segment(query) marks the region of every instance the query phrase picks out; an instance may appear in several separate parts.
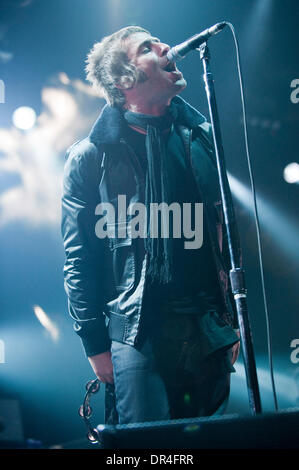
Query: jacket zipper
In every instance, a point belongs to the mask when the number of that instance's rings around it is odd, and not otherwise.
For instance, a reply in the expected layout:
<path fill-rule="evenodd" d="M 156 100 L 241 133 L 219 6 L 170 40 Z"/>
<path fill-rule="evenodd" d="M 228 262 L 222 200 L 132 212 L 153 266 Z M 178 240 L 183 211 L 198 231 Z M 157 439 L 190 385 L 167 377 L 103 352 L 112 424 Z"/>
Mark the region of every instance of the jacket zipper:
<path fill-rule="evenodd" d="M 143 308 L 145 293 L 147 277 L 148 259 L 148 254 L 149 253 L 145 252 L 145 270 L 144 281 L 143 292 L 140 304 L 139 315 L 139 320 L 137 326 L 136 333 L 134 341 L 134 344 L 137 344 L 138 342 L 140 331 L 141 320 L 142 320 L 141 312 Z M 126 139 L 120 138 L 120 142 L 125 145 L 128 149 L 135 162 L 139 168 L 139 170 L 141 177 L 141 184 L 142 182 L 144 189 L 145 187 L 145 178 L 143 169 L 137 156 L 133 149 L 125 140 Z"/>

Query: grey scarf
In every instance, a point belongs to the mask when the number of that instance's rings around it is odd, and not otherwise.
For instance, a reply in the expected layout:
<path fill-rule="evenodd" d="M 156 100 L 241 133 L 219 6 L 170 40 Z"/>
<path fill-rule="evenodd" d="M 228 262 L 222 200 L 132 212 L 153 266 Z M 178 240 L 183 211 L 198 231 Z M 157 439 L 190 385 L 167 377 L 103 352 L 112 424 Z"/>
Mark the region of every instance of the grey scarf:
<path fill-rule="evenodd" d="M 147 236 L 145 239 L 145 248 L 149 255 L 148 280 L 153 286 L 159 286 L 169 284 L 173 278 L 173 245 L 171 237 L 165 238 L 161 238 L 161 230 L 158 230 L 158 237 L 154 238 L 150 236 L 151 225 L 150 210 L 150 204 L 155 203 L 160 204 L 161 202 L 170 203 L 171 195 L 167 168 L 166 147 L 167 134 L 176 118 L 176 107 L 171 105 L 165 115 L 159 117 L 125 111 L 124 117 L 129 125 L 141 129 L 146 132 L 145 144 L 146 144 L 147 167 L 145 195 L 145 203 L 147 211 Z"/>

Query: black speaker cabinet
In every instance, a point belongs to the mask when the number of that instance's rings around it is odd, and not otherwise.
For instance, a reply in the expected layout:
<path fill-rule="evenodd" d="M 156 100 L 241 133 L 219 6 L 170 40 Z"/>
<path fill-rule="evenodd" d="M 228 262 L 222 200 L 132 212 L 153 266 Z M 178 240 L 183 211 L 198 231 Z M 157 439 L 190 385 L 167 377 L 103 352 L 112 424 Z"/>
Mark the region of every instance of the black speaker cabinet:
<path fill-rule="evenodd" d="M 187 419 L 112 426 L 108 425 L 99 425 L 97 428 L 101 437 L 101 441 L 103 449 L 299 449 L 299 408 L 294 408 L 272 413 L 266 413 L 258 415 L 239 416 L 235 414 L 218 417 Z"/>

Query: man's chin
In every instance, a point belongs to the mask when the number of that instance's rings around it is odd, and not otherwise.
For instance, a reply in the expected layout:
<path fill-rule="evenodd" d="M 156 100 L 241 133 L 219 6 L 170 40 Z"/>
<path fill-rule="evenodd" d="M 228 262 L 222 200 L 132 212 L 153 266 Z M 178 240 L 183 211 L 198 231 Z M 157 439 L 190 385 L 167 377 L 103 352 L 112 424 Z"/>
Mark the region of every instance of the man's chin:
<path fill-rule="evenodd" d="M 186 80 L 183 77 L 179 79 L 173 84 L 178 88 L 178 92 L 181 91 L 186 88 L 187 84 Z"/>

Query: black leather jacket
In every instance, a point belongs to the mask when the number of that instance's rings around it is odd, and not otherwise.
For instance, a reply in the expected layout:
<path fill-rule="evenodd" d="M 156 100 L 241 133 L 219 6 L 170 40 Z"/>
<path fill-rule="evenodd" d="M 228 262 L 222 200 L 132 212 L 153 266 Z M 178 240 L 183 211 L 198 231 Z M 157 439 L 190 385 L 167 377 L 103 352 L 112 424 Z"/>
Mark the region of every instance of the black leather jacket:
<path fill-rule="evenodd" d="M 107 238 L 101 239 L 96 236 L 95 227 L 99 217 L 95 212 L 97 205 L 101 202 L 108 202 L 117 205 L 117 195 L 126 195 L 128 205 L 142 200 L 142 192 L 145 182 L 144 174 L 138 159 L 123 137 L 126 124 L 120 111 L 116 108 L 105 106 L 87 138 L 75 143 L 67 151 L 64 175 L 62 205 L 62 232 L 66 256 L 64 269 L 65 283 L 70 315 L 75 320 L 74 329 L 81 338 L 87 357 L 109 350 L 111 338 L 132 345 L 137 345 L 142 327 L 142 318 L 145 307 L 145 295 L 147 264 L 147 256 L 142 238 L 131 238 L 129 234 L 124 238 Z M 236 313 L 233 306 L 228 273 L 230 268 L 226 238 L 223 234 L 223 216 L 210 125 L 200 113 L 178 96 L 172 100 L 179 109 L 177 126 L 182 137 L 204 207 L 222 298 L 223 306 L 221 316 L 224 321 L 234 327 L 238 327 Z"/>

